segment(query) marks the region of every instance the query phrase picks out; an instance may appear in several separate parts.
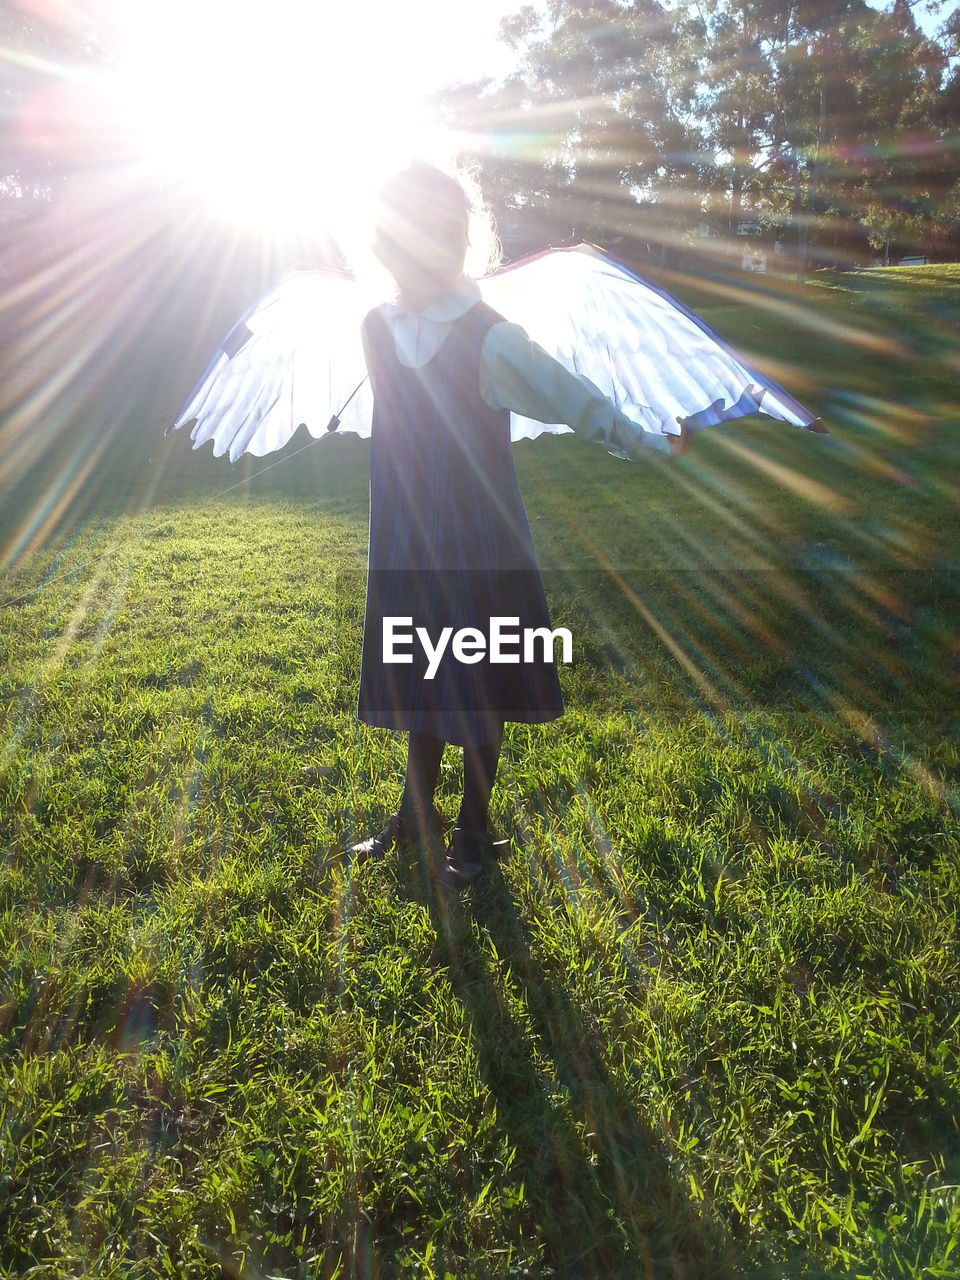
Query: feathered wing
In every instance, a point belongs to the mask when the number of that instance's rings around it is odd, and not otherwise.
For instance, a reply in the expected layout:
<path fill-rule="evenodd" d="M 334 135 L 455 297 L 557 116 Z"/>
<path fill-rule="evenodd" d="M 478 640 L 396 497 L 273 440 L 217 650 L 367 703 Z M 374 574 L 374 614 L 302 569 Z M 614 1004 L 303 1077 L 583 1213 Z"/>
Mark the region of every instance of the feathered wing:
<path fill-rule="evenodd" d="M 775 383 L 747 367 L 705 323 L 675 299 L 593 247 L 582 245 L 534 255 L 479 282 L 486 300 L 571 371 L 591 380 L 624 414 L 648 430 L 675 433 L 680 418 L 693 430 L 755 412 L 818 430 L 818 420 Z M 194 449 L 212 441 L 214 454 L 237 460 L 245 451 L 259 457 L 282 448 L 302 423 L 315 438 L 323 435 L 333 414 L 340 414 L 339 430 L 370 435 L 372 402 L 359 331 L 370 302 L 352 276 L 329 269 L 293 273 L 244 314 L 223 341 L 173 425 L 191 424 Z M 513 414 L 510 428 L 514 440 L 570 430 L 566 425 L 541 423 Z"/>
<path fill-rule="evenodd" d="M 745 366 L 710 327 L 675 298 L 589 245 L 544 251 L 481 280 L 484 299 L 509 320 L 521 325 L 531 338 L 568 369 L 589 379 L 627 416 L 649 430 L 675 435 L 679 419 L 693 430 L 757 412 L 803 427 L 819 428 L 819 420 L 771 380 Z M 513 414 L 512 437 L 517 439 L 570 430 L 564 425 L 546 425 Z"/>
<path fill-rule="evenodd" d="M 332 416 L 338 413 L 358 384 L 364 383 L 341 414 L 339 430 L 370 435 L 371 401 L 360 337 L 361 322 L 369 304 L 352 276 L 327 269 L 293 273 L 245 313 L 225 338 L 173 425 L 177 428 L 194 421 L 191 435 L 195 449 L 212 440 L 214 455 L 228 454 L 234 462 L 245 452 L 259 457 L 283 447 L 302 423 L 315 438 L 323 435 Z"/>

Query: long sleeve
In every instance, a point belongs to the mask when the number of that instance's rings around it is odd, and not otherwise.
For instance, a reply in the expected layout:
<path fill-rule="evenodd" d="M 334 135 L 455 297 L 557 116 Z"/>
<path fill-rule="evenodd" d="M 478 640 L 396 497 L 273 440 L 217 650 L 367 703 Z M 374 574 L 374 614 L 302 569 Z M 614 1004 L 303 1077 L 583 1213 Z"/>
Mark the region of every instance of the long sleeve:
<path fill-rule="evenodd" d="M 647 449 L 670 453 L 669 441 L 658 429 L 651 431 L 628 418 L 586 377 L 572 373 L 529 338 L 524 328 L 502 321 L 489 330 L 481 352 L 480 394 L 491 408 L 505 409 L 544 423 L 563 423 L 619 456 L 636 459 Z"/>

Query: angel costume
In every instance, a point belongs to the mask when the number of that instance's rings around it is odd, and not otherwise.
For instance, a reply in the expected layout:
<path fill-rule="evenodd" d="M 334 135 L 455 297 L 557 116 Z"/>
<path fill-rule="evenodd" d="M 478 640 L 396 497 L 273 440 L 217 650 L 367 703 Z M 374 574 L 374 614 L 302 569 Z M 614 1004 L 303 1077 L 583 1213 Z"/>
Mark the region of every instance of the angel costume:
<path fill-rule="evenodd" d="M 262 456 L 285 446 L 302 422 L 314 437 L 336 429 L 371 436 L 370 547 L 359 716 L 372 725 L 419 731 L 461 746 L 492 741 L 491 722 L 543 722 L 561 715 L 562 701 L 553 663 L 460 661 L 447 652 L 433 679 L 426 679 L 426 656 L 415 642 L 403 663 L 382 662 L 383 618 L 404 618 L 438 644 L 443 628 L 489 630 L 491 617 L 517 619 L 516 631 L 550 627 L 547 606 L 510 452 L 510 441 L 575 430 L 622 457 L 639 458 L 650 448 L 666 453 L 679 421 L 691 432 L 757 412 L 818 433 L 823 424 L 772 380 L 747 366 L 701 318 L 668 294 L 591 245 L 539 253 L 476 282 L 463 278 L 449 295 L 418 315 L 392 303 L 368 312 L 356 282 L 346 273 L 326 270 L 294 273 L 244 314 L 223 341 L 172 427 L 192 423 L 194 449 L 210 440 L 215 454 Z M 503 321 L 500 309 L 519 319 L 526 328 Z M 373 394 L 361 375 L 365 356 Z"/>
<path fill-rule="evenodd" d="M 624 418 L 593 384 L 569 372 L 483 301 L 476 283 L 465 278 L 453 292 L 421 313 L 410 313 L 397 303 L 376 308 L 363 322 L 363 344 L 373 392 L 368 577 L 358 715 L 367 724 L 422 733 L 462 746 L 492 740 L 503 721 L 536 723 L 554 720 L 564 710 L 555 665 L 538 646 L 540 660 L 526 661 L 519 645 L 511 663 L 463 662 L 447 651 L 432 678 L 426 678 L 427 656 L 414 645 L 410 662 L 386 662 L 383 644 L 383 618 L 405 618 L 408 630 L 422 626 L 434 643 L 444 628 L 474 628 L 486 637 L 492 617 L 510 618 L 512 633 L 551 625 L 512 457 L 510 411 L 547 423 L 564 423 L 619 452 L 635 457 L 644 446 L 669 452 L 669 441 Z"/>
<path fill-rule="evenodd" d="M 481 345 L 479 377 L 481 396 L 489 408 L 510 408 L 513 441 L 577 429 L 621 456 L 635 457 L 648 446 L 668 450 L 663 432 L 673 432 L 681 419 L 691 432 L 756 412 L 813 431 L 824 431 L 818 419 L 769 378 L 747 366 L 702 319 L 669 294 L 594 247 L 581 245 L 539 253 L 487 276 L 478 285 L 466 280 L 448 297 L 418 316 L 391 305 L 375 309 L 394 335 L 398 361 L 410 369 L 424 366 L 439 351 L 451 326 L 481 299 L 525 326 L 494 322 Z M 314 438 L 333 430 L 371 435 L 371 398 L 363 371 L 360 329 L 367 307 L 356 281 L 343 271 L 295 271 L 244 313 L 223 340 L 170 429 L 190 424 L 194 449 L 211 441 L 215 455 L 262 457 L 285 446 L 302 423 Z"/>

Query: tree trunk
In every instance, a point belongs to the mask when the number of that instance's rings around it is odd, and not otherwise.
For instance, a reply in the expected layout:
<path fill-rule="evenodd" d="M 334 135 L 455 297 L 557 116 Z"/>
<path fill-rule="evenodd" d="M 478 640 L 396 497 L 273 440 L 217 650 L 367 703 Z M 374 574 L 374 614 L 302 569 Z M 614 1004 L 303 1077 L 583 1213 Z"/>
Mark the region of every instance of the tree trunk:
<path fill-rule="evenodd" d="M 734 154 L 731 187 L 729 222 L 729 232 L 732 237 L 738 236 L 742 206 L 743 176 L 736 154 Z M 744 120 L 741 112 L 737 119 L 737 137 L 743 142 Z"/>
<path fill-rule="evenodd" d="M 819 115 L 816 151 L 816 158 L 811 167 L 810 186 L 809 186 L 806 212 L 803 218 L 800 240 L 800 253 L 797 279 L 799 284 L 805 283 L 809 224 L 815 213 L 815 203 L 819 185 L 823 139 L 825 124 L 825 90 L 821 79 L 819 91 Z"/>

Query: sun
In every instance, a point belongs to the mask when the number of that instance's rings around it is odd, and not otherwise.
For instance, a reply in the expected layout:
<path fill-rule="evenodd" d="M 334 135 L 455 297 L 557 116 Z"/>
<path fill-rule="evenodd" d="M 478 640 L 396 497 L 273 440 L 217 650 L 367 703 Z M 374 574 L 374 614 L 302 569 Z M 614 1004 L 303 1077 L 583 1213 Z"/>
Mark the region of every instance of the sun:
<path fill-rule="evenodd" d="M 137 163 L 156 179 L 180 187 L 215 214 L 237 225 L 278 232 L 322 226 L 348 233 L 374 186 L 413 154 L 440 160 L 450 149 L 450 140 L 431 122 L 425 103 L 423 67 L 431 52 L 387 0 L 360 5 L 311 3 L 307 0 L 168 0 L 124 6 L 119 15 L 123 46 L 110 91 Z"/>

